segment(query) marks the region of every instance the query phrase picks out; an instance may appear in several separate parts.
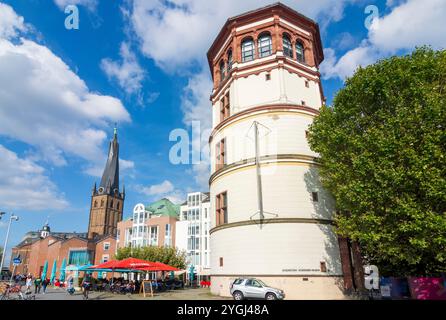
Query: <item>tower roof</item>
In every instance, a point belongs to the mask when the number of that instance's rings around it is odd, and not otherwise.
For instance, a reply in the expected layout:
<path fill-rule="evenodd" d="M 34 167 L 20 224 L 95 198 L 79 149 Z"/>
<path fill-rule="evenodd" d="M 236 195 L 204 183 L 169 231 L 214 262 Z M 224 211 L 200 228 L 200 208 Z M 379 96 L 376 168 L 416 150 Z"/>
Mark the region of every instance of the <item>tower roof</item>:
<path fill-rule="evenodd" d="M 117 137 L 117 131 L 115 127 L 114 132 L 113 140 L 110 142 L 108 156 L 106 164 L 99 187 L 100 193 L 107 193 L 109 194 L 114 192 L 114 190 L 119 190 L 119 145 Z"/>
<path fill-rule="evenodd" d="M 322 46 L 319 27 L 318 23 L 284 4 L 278 2 L 257 9 L 246 12 L 228 19 L 215 39 L 207 53 L 207 56 L 210 69 L 213 70 L 213 60 L 225 42 L 225 41 L 237 27 L 243 26 L 275 15 L 276 14 L 290 21 L 295 21 L 301 26 L 305 26 L 306 29 L 312 33 L 315 41 L 315 46 L 314 50 L 318 66 L 324 60 L 324 56 Z"/>

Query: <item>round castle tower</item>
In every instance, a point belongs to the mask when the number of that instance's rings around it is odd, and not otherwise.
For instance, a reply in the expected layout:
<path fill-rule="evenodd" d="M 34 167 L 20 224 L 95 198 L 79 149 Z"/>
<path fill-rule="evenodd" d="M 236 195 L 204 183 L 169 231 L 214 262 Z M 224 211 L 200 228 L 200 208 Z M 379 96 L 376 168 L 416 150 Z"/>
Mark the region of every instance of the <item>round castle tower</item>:
<path fill-rule="evenodd" d="M 262 280 L 270 286 L 283 289 L 288 299 L 331 299 L 342 298 L 342 270 L 338 240 L 333 230 L 332 219 L 335 208 L 334 200 L 320 185 L 318 174 L 317 154 L 310 149 L 307 140 L 307 130 L 324 101 L 318 68 L 324 58 L 318 24 L 282 4 L 275 4 L 231 18 L 225 24 L 207 54 L 214 83 L 212 95 L 213 130 L 210 137 L 211 163 L 210 191 L 211 207 L 211 290 L 214 295 L 230 296 L 230 284 L 238 277 L 254 277 Z"/>

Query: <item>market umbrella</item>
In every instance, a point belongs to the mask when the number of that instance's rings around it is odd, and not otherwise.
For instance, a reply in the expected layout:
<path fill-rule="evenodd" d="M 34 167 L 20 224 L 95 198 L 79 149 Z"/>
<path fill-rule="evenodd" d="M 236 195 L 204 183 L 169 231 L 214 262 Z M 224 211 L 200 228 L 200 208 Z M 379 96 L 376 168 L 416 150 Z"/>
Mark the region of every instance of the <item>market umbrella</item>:
<path fill-rule="evenodd" d="M 50 283 L 53 284 L 54 284 L 55 279 L 56 277 L 57 265 L 56 258 L 53 263 L 51 275 L 50 279 Z"/>
<path fill-rule="evenodd" d="M 128 258 L 120 261 L 116 261 L 114 265 L 113 265 L 115 269 L 138 269 L 155 266 L 156 265 L 154 262 L 133 258 Z"/>
<path fill-rule="evenodd" d="M 151 265 L 147 267 L 141 267 L 137 268 L 137 270 L 150 271 L 154 271 L 152 272 L 159 271 L 169 271 L 173 272 L 175 271 L 179 271 L 180 269 L 174 267 L 160 262 L 156 262 Z"/>
<path fill-rule="evenodd" d="M 60 270 L 60 274 L 59 278 L 60 282 L 64 282 L 65 280 L 65 275 L 66 263 L 66 259 L 64 258 L 62 262 L 62 264 Z"/>
<path fill-rule="evenodd" d="M 48 267 L 48 262 L 46 259 L 44 266 L 44 267 L 41 274 L 41 279 L 43 282 L 46 278 L 47 271 Z"/>

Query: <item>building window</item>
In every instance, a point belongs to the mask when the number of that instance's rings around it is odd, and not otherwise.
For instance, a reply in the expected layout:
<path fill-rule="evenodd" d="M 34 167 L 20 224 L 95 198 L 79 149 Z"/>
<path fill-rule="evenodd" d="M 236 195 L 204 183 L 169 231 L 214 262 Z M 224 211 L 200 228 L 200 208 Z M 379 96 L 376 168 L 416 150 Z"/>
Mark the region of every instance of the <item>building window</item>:
<path fill-rule="evenodd" d="M 241 47 L 242 45 L 242 62 L 246 62 L 251 61 L 254 59 L 254 42 L 252 38 L 248 38 L 243 41 Z"/>
<path fill-rule="evenodd" d="M 223 225 L 221 224 L 225 224 L 228 222 L 227 213 L 227 194 L 228 193 L 224 192 L 216 196 L 216 226 Z"/>
<path fill-rule="evenodd" d="M 309 87 L 309 82 L 307 79 L 305 82 L 305 85 L 308 89 Z"/>
<path fill-rule="evenodd" d="M 270 34 L 265 33 L 265 34 L 260 35 L 259 40 L 258 38 L 258 43 L 259 57 L 261 58 L 266 57 L 272 54 L 272 42 Z"/>
<path fill-rule="evenodd" d="M 305 132 L 305 136 L 308 140 L 309 135 L 309 131 L 306 130 Z"/>
<path fill-rule="evenodd" d="M 323 272 L 327 272 L 326 262 L 322 261 L 320 263 L 320 271 Z"/>
<path fill-rule="evenodd" d="M 96 199 L 94 202 L 94 208 L 96 208 L 98 204 Z"/>
<path fill-rule="evenodd" d="M 221 99 L 220 104 L 220 121 L 222 121 L 229 117 L 230 115 L 230 101 L 229 92 Z"/>
<path fill-rule="evenodd" d="M 110 208 L 113 208 L 113 205 L 114 203 L 112 199 L 110 202 Z"/>
<path fill-rule="evenodd" d="M 216 145 L 216 170 L 223 168 L 226 162 L 225 160 L 226 154 L 226 146 L 225 139 L 223 139 L 218 143 Z"/>
<path fill-rule="evenodd" d="M 102 198 L 101 203 L 101 207 L 104 207 L 104 200 Z"/>
<path fill-rule="evenodd" d="M 296 44 L 296 57 L 299 62 L 305 62 L 304 49 L 303 44 L 301 42 L 297 41 Z"/>
<path fill-rule="evenodd" d="M 284 34 L 283 37 L 283 51 L 284 55 L 288 57 L 293 58 L 293 51 L 291 41 L 288 35 Z"/>
<path fill-rule="evenodd" d="M 229 49 L 229 50 L 227 54 L 227 72 L 229 76 L 229 73 L 232 69 L 233 60 L 233 56 L 232 49 Z"/>
<path fill-rule="evenodd" d="M 265 75 L 265 80 L 267 81 L 271 80 L 271 73 L 267 72 Z"/>
<path fill-rule="evenodd" d="M 316 192 L 312 192 L 312 198 L 313 202 L 318 202 L 318 193 Z"/>
<path fill-rule="evenodd" d="M 171 226 L 170 224 L 166 224 L 165 227 L 165 241 L 164 245 L 167 246 L 171 246 Z"/>
<path fill-rule="evenodd" d="M 120 202 L 118 201 L 116 207 L 118 211 L 120 208 Z"/>
<path fill-rule="evenodd" d="M 150 226 L 150 245 L 155 246 L 159 245 L 158 244 L 158 226 Z"/>
<path fill-rule="evenodd" d="M 219 260 L 219 266 L 222 267 L 223 267 L 223 257 L 220 257 Z"/>
<path fill-rule="evenodd" d="M 108 242 L 104 242 L 103 247 L 104 251 L 108 251 L 110 248 L 110 243 Z"/>
<path fill-rule="evenodd" d="M 221 60 L 220 65 L 220 79 L 222 82 L 225 78 L 225 64 L 223 60 Z"/>
<path fill-rule="evenodd" d="M 102 255 L 102 263 L 108 262 L 109 260 L 109 256 L 107 253 L 106 255 Z"/>
<path fill-rule="evenodd" d="M 303 106 L 307 105 L 306 104 L 306 103 L 303 99 L 301 102 L 302 107 Z"/>

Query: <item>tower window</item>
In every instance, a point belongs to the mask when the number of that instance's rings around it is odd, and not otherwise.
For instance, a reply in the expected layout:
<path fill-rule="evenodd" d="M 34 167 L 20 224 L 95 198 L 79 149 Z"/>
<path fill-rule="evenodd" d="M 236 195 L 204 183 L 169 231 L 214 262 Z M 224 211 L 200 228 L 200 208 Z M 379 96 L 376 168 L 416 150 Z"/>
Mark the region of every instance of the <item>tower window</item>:
<path fill-rule="evenodd" d="M 309 82 L 307 79 L 305 82 L 305 87 L 309 88 Z"/>
<path fill-rule="evenodd" d="M 258 43 L 259 57 L 261 58 L 266 57 L 272 54 L 272 43 L 271 36 L 268 34 L 263 34 L 259 36 Z"/>
<path fill-rule="evenodd" d="M 283 37 L 283 51 L 284 55 L 288 57 L 293 58 L 293 51 L 291 41 L 288 35 L 284 34 Z"/>
<path fill-rule="evenodd" d="M 220 104 L 220 121 L 222 121 L 229 117 L 230 115 L 230 101 L 229 92 L 221 99 Z"/>
<path fill-rule="evenodd" d="M 318 202 L 318 192 L 312 192 L 312 198 L 313 202 Z"/>
<path fill-rule="evenodd" d="M 113 208 L 114 204 L 113 200 L 111 200 L 110 204 L 110 208 Z"/>
<path fill-rule="evenodd" d="M 223 168 L 226 162 L 226 146 L 225 139 L 223 139 L 218 143 L 216 145 L 216 170 Z"/>
<path fill-rule="evenodd" d="M 222 82 L 225 78 L 225 64 L 223 60 L 221 60 L 220 65 L 220 74 L 221 80 Z"/>
<path fill-rule="evenodd" d="M 233 56 L 232 49 L 229 49 L 228 53 L 227 54 L 227 71 L 228 75 L 229 73 L 232 69 L 233 60 Z"/>
<path fill-rule="evenodd" d="M 301 42 L 297 41 L 296 44 L 296 59 L 300 62 L 305 62 L 304 49 L 303 44 Z"/>
<path fill-rule="evenodd" d="M 94 208 L 97 208 L 98 203 L 96 199 L 94 202 Z"/>
<path fill-rule="evenodd" d="M 120 207 L 120 203 L 118 201 L 116 207 L 119 211 Z"/>
<path fill-rule="evenodd" d="M 104 207 L 104 200 L 102 198 L 101 203 L 101 207 Z"/>
<path fill-rule="evenodd" d="M 302 107 L 303 106 L 307 105 L 306 104 L 306 103 L 303 99 L 301 102 Z"/>
<path fill-rule="evenodd" d="M 217 226 L 228 223 L 227 206 L 227 192 L 224 192 L 216 196 L 216 226 Z"/>
<path fill-rule="evenodd" d="M 306 130 L 305 132 L 305 136 L 308 140 L 309 135 L 309 131 Z"/>
<path fill-rule="evenodd" d="M 243 41 L 241 47 L 242 45 L 242 62 L 246 62 L 251 61 L 254 59 L 254 42 L 251 37 Z"/>

